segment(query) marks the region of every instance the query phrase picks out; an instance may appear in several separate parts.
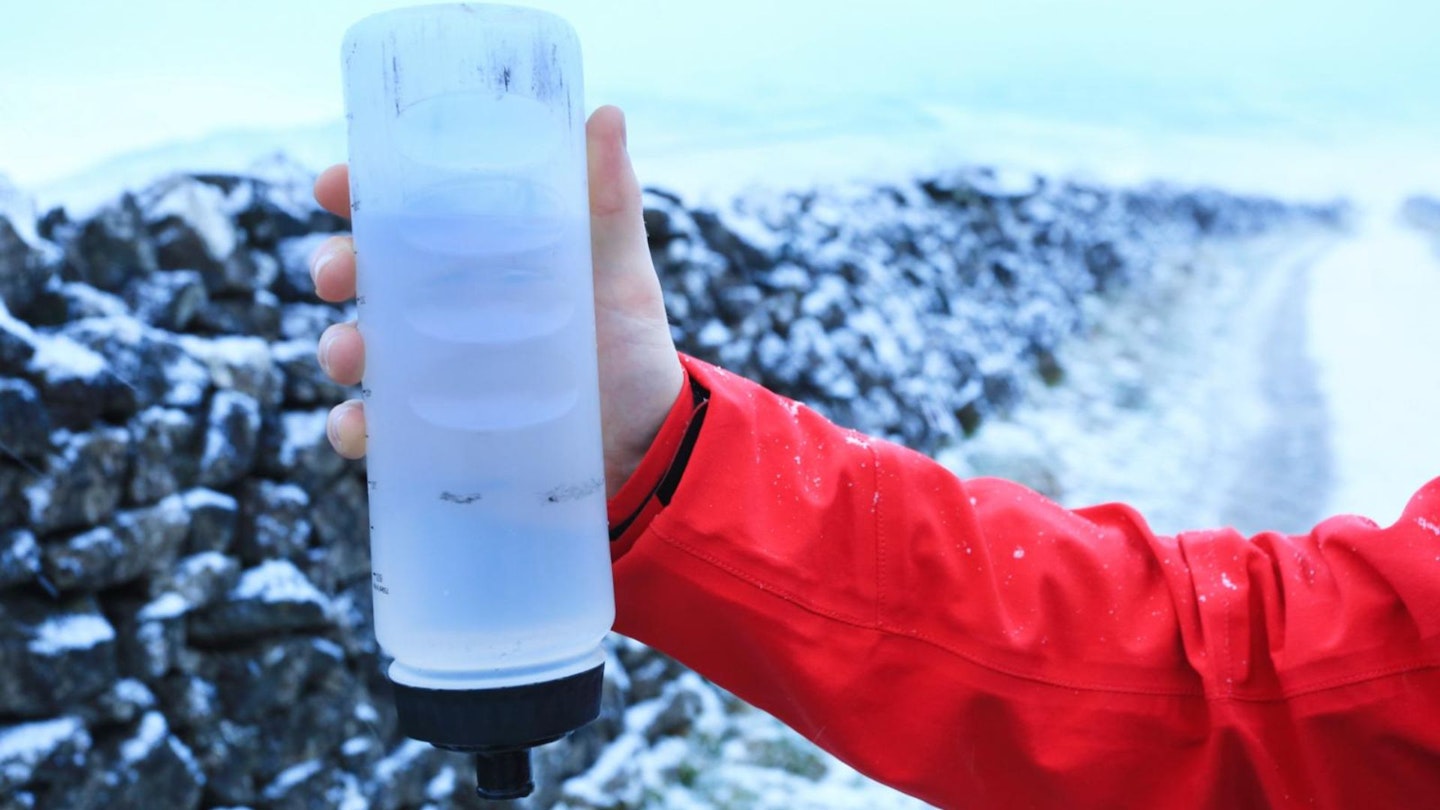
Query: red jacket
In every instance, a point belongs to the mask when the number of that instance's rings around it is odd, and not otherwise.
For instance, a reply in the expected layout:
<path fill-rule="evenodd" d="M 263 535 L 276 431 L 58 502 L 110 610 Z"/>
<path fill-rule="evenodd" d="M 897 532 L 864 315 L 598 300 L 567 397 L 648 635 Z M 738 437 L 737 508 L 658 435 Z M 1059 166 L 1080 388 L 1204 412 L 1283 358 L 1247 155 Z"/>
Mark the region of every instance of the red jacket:
<path fill-rule="evenodd" d="M 1359 517 L 1333 517 L 1302 537 L 1212 530 L 1156 537 L 1136 512 L 1119 504 L 1069 511 L 1015 484 L 993 479 L 962 480 L 922 455 L 839 428 L 808 409 L 709 365 L 683 358 L 693 384 L 709 393 L 699 408 L 683 395 L 651 452 L 613 503 L 617 631 L 657 647 L 783 721 L 867 775 L 944 808 L 1440 808 L 1440 479 L 1418 492 L 1397 524 L 1385 529 Z"/>

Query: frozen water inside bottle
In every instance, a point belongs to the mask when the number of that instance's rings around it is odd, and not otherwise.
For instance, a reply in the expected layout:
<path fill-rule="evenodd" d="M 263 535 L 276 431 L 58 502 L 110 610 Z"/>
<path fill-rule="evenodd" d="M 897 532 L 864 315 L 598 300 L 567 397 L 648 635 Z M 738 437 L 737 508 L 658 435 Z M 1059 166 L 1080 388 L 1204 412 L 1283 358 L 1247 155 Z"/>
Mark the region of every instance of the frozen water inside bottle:
<path fill-rule="evenodd" d="M 552 15 L 501 7 L 417 7 L 361 22 L 348 35 L 345 52 L 361 331 L 366 339 L 364 399 L 369 430 L 367 458 L 377 638 L 393 659 L 391 678 L 413 686 L 475 690 L 563 677 L 598 664 L 599 644 L 613 619 L 601 443 L 579 50 L 572 30 Z"/>

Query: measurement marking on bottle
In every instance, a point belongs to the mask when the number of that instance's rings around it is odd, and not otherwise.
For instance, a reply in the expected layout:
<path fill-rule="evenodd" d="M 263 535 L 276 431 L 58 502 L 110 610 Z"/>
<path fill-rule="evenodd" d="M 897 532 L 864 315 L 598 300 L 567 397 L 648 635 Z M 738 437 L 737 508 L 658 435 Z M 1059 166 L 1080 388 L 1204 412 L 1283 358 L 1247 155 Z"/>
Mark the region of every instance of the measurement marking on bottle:
<path fill-rule="evenodd" d="M 377 592 L 388 595 L 390 592 L 388 586 L 384 584 L 383 574 L 377 572 L 372 572 L 372 588 Z"/>
<path fill-rule="evenodd" d="M 459 494 L 447 491 L 442 491 L 438 497 L 441 501 L 463 505 L 473 503 L 482 499 L 482 493 Z"/>

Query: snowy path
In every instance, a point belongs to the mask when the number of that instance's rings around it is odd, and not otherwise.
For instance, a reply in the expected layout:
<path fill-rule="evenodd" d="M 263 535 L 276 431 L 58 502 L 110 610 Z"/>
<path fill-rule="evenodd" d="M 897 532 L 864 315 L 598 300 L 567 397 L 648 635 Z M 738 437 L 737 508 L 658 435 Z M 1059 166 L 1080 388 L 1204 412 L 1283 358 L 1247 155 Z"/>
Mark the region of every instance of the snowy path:
<path fill-rule="evenodd" d="M 1440 472 L 1440 312 L 1440 256 L 1419 232 L 1396 224 L 1391 209 L 1381 209 L 1350 239 L 1327 256 L 1315 269 L 1310 299 L 1309 342 L 1320 369 L 1320 381 L 1330 413 L 1336 484 L 1326 511 L 1362 513 L 1385 526 L 1396 520 L 1410 495 Z"/>
<path fill-rule="evenodd" d="M 1317 261 L 1334 247 L 1335 237 L 1321 232 L 1287 233 L 1237 247 L 1223 247 L 1199 258 L 1190 270 L 1171 273 L 1172 283 L 1106 307 L 1093 331 L 1061 349 L 1066 383 L 1051 389 L 1036 382 L 1012 417 L 985 425 L 974 438 L 943 459 L 963 475 L 990 474 L 1016 478 L 1073 507 L 1116 500 L 1134 505 L 1160 533 L 1233 524 L 1247 533 L 1263 530 L 1305 531 L 1322 516 L 1330 481 L 1328 421 L 1315 370 L 1308 360 L 1306 287 Z M 1026 480 L 1026 470 L 1044 470 L 1039 480 Z"/>
<path fill-rule="evenodd" d="M 1440 472 L 1440 373 L 1435 369 L 1440 336 L 1440 257 L 1421 234 L 1395 223 L 1387 205 L 1343 239 L 1304 233 L 1217 254 L 1199 264 L 1197 278 L 1113 307 L 1091 335 L 1060 352 L 1068 380 L 1056 389 L 1035 384 L 1026 403 L 1007 420 L 997 420 L 944 460 L 963 474 L 997 474 L 1016 478 L 1073 506 L 1109 501 L 1130 502 L 1162 533 L 1229 525 L 1248 533 L 1269 529 L 1299 534 L 1331 514 L 1354 511 L 1384 524 L 1394 520 L 1412 493 Z"/>

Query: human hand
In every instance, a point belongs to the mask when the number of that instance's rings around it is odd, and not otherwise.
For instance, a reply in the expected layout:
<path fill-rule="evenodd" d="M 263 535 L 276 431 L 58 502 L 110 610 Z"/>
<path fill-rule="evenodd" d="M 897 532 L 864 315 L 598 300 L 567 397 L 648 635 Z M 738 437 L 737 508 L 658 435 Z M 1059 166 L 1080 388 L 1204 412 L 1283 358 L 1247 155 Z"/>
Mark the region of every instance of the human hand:
<path fill-rule="evenodd" d="M 683 373 L 670 333 L 659 282 L 649 254 L 643 223 L 640 188 L 626 150 L 625 119 L 619 108 L 604 106 L 592 113 L 586 131 L 600 393 L 607 493 L 612 496 L 632 473 L 650 445 L 683 384 Z M 352 238 L 336 236 L 326 241 L 315 253 L 311 267 L 316 293 L 323 301 L 342 302 L 356 294 L 356 258 Z M 331 325 L 320 338 L 317 353 L 321 367 L 336 383 L 357 385 L 363 376 L 365 347 L 355 323 Z M 348 458 L 360 458 L 366 453 L 364 404 L 351 399 L 331 409 L 327 426 L 329 439 L 337 452 Z M 350 207 L 348 168 L 343 164 L 329 167 L 315 180 L 314 196 L 321 206 L 339 216 L 348 216 Z"/>

